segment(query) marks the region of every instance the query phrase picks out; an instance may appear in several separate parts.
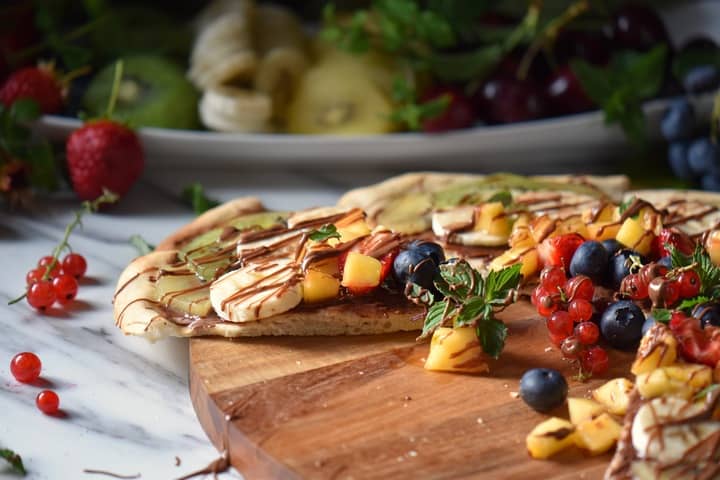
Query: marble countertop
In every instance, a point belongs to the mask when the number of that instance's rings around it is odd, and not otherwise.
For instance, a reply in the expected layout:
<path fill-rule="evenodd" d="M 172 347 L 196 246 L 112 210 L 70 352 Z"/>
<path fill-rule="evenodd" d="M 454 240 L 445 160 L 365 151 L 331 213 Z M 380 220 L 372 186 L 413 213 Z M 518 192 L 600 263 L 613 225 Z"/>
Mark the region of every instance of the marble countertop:
<path fill-rule="evenodd" d="M 88 259 L 87 278 L 82 282 L 77 301 L 64 310 L 55 309 L 41 316 L 24 302 L 8 307 L 7 302 L 23 292 L 25 274 L 57 244 L 79 203 L 71 197 L 39 198 L 29 213 L 0 211 L 0 249 L 2 261 L 0 293 L 0 444 L 21 454 L 31 479 L 112 478 L 83 472 L 89 468 L 147 479 L 172 479 L 204 467 L 218 456 L 196 419 L 187 388 L 187 340 L 173 339 L 151 344 L 141 338 L 125 337 L 113 324 L 111 300 L 117 277 L 136 252 L 127 242 L 131 234 L 140 234 L 153 244 L 193 218 L 193 213 L 178 200 L 183 186 L 195 181 L 202 182 L 210 196 L 223 200 L 246 195 L 258 196 L 269 208 L 296 209 L 334 203 L 342 192 L 353 186 L 368 184 L 389 176 L 387 172 L 359 172 L 324 175 L 287 171 L 244 172 L 239 170 L 206 172 L 175 170 L 150 172 L 112 212 L 86 216 L 83 229 L 72 234 L 71 247 Z M 43 361 L 42 382 L 38 385 L 19 384 L 9 372 L 9 360 L 20 351 L 34 351 Z M 42 387 L 54 389 L 60 397 L 64 418 L 47 417 L 36 408 L 33 400 Z M 4 462 L 0 461 L 0 478 L 14 478 Z M 220 478 L 242 478 L 238 472 L 229 472 Z"/>

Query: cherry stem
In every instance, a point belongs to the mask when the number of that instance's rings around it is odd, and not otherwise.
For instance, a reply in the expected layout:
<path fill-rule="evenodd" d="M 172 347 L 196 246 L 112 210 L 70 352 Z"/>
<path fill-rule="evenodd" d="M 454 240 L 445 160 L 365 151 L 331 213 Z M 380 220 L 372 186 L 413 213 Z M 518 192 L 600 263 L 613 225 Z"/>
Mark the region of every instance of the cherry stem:
<path fill-rule="evenodd" d="M 102 205 L 115 203 L 119 199 L 118 195 L 104 188 L 102 195 L 91 201 L 83 201 L 81 209 L 74 212 L 75 218 L 66 226 L 63 237 L 60 243 L 54 248 L 52 256 L 52 261 L 47 265 L 41 281 L 46 281 L 50 279 L 50 274 L 54 268 L 58 265 L 60 255 L 65 249 L 69 249 L 69 237 L 76 227 L 82 224 L 82 218 L 85 214 L 97 212 Z M 8 302 L 8 306 L 23 300 L 27 295 L 27 291 L 20 296 Z"/>
<path fill-rule="evenodd" d="M 106 112 L 106 118 L 111 119 L 119 94 L 120 84 L 122 80 L 123 70 L 123 60 L 118 60 L 115 65 L 113 83 L 111 88 L 111 92 Z"/>

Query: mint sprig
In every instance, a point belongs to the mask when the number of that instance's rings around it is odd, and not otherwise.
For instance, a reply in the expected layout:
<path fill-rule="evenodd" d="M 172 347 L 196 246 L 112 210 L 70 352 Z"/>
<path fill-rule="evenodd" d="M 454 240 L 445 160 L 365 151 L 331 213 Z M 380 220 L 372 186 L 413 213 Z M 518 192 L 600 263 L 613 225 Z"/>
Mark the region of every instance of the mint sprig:
<path fill-rule="evenodd" d="M 202 185 L 198 183 L 194 183 L 187 186 L 182 190 L 181 197 L 182 201 L 193 208 L 196 215 L 200 215 L 206 211 L 219 205 L 220 202 L 207 196 Z"/>
<path fill-rule="evenodd" d="M 327 240 L 333 238 L 341 239 L 341 235 L 338 231 L 334 224 L 324 224 L 319 229 L 315 230 L 309 234 L 309 239 L 318 242 Z"/>
<path fill-rule="evenodd" d="M 20 455 L 9 449 L 4 448 L 0 448 L 0 457 L 8 462 L 14 472 L 20 475 L 25 476 L 27 473 Z"/>
<path fill-rule="evenodd" d="M 504 323 L 495 318 L 496 311 L 506 306 L 514 301 L 514 292 L 521 279 L 521 265 L 517 264 L 498 271 L 491 271 L 486 279 L 465 260 L 459 260 L 441 265 L 434 281 L 434 286 L 445 297 L 437 301 L 432 295 L 420 338 L 428 337 L 439 327 L 449 324 L 456 328 L 469 326 L 474 327 L 483 351 L 494 358 L 498 357 L 503 350 L 507 336 L 507 328 Z"/>
<path fill-rule="evenodd" d="M 415 87 L 402 78 L 396 78 L 393 83 L 392 98 L 397 106 L 393 111 L 390 116 L 391 121 L 413 131 L 419 130 L 423 120 L 441 115 L 447 108 L 450 103 L 451 99 L 448 94 L 432 100 L 420 103 Z"/>

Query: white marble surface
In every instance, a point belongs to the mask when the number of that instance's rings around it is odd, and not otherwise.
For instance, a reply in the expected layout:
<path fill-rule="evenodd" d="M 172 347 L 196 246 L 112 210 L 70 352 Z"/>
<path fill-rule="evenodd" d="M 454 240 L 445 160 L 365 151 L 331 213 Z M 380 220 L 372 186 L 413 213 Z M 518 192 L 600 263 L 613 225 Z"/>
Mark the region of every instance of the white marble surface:
<path fill-rule="evenodd" d="M 23 302 L 9 307 L 6 302 L 23 291 L 25 274 L 40 257 L 50 253 L 79 204 L 70 197 L 40 199 L 30 213 L 0 211 L 0 330 L 0 444 L 21 453 L 31 479 L 111 478 L 83 473 L 83 469 L 99 469 L 125 475 L 141 474 L 142 479 L 172 479 L 203 467 L 218 456 L 196 420 L 187 389 L 187 341 L 176 339 L 150 344 L 142 339 L 123 336 L 113 323 L 111 301 L 117 276 L 136 253 L 126 240 L 132 234 L 140 234 L 153 244 L 192 218 L 192 212 L 177 201 L 182 186 L 196 180 L 202 183 L 213 197 L 224 200 L 243 195 L 258 195 L 270 208 L 293 209 L 333 203 L 347 187 L 374 182 L 388 175 L 387 171 L 326 175 L 271 171 L 250 173 L 239 170 L 207 173 L 190 170 L 150 172 L 113 211 L 86 217 L 83 228 L 71 236 L 71 247 L 88 258 L 88 279 L 82 283 L 77 302 L 65 310 L 56 309 L 42 316 Z M 35 408 L 34 399 L 42 386 L 17 383 L 8 370 L 11 356 L 22 351 L 37 352 L 43 363 L 42 380 L 59 394 L 66 418 L 47 417 Z M 0 478 L 15 478 L 5 467 L 5 462 L 0 461 Z M 237 472 L 230 472 L 220 478 L 242 478 Z M 176 467 L 176 455 L 182 463 Z"/>

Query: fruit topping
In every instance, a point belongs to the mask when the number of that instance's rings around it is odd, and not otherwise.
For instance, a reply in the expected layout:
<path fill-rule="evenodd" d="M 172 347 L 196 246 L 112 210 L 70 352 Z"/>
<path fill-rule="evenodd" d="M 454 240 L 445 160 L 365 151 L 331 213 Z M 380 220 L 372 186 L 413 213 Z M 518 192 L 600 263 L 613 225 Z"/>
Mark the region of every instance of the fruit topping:
<path fill-rule="evenodd" d="M 434 289 L 433 284 L 433 279 L 438 270 L 439 265 L 445 260 L 444 253 L 441 246 L 432 242 L 418 241 L 414 241 L 407 244 L 405 248 L 400 251 L 394 259 L 393 264 L 393 271 L 396 279 L 403 289 L 407 283 L 413 283 L 430 290 Z"/>
<path fill-rule="evenodd" d="M 720 303 L 714 302 L 708 302 L 706 303 L 702 303 L 695 306 L 692 311 L 692 317 L 699 319 L 701 323 L 701 327 L 705 328 L 709 326 L 716 327 L 720 327 Z"/>
<path fill-rule="evenodd" d="M 567 270 L 570 266 L 571 261 L 575 252 L 585 241 L 582 236 L 576 233 L 569 233 L 548 238 L 542 241 L 538 247 L 538 252 L 541 263 L 545 266 L 554 266 L 561 267 Z"/>
<path fill-rule="evenodd" d="M 626 300 L 622 300 L 610 304 L 601 317 L 600 324 L 600 328 L 603 337 L 612 347 L 620 349 L 628 349 L 636 346 L 642 336 L 642 327 L 645 320 L 645 317 L 642 311 L 634 302 Z"/>
<path fill-rule="evenodd" d="M 15 379 L 23 383 L 31 383 L 38 379 L 40 375 L 42 365 L 41 361 L 37 355 L 31 352 L 23 352 L 15 355 L 10 362 L 10 370 Z"/>
<path fill-rule="evenodd" d="M 595 283 L 601 283 L 604 279 L 607 268 L 608 260 L 608 253 L 604 246 L 599 242 L 595 241 L 586 241 L 577 248 L 572 257 L 569 268 L 570 274 L 573 276 L 584 275 L 588 277 Z"/>
<path fill-rule="evenodd" d="M 706 325 L 703 329 L 699 318 L 688 317 L 680 312 L 675 312 L 670 321 L 669 326 L 679 343 L 681 355 L 690 361 L 704 364 L 709 366 L 714 367 L 720 362 L 720 328 Z"/>
<path fill-rule="evenodd" d="M 561 373 L 554 369 L 540 368 L 535 368 L 525 372 L 520 381 L 520 386 L 519 393 L 524 402 L 534 409 L 540 412 L 547 412 L 559 406 L 565 401 L 568 391 L 568 385 Z"/>
<path fill-rule="evenodd" d="M 586 345 L 591 345 L 596 344 L 599 338 L 600 334 L 598 326 L 594 323 L 588 321 L 584 321 L 577 324 L 574 331 L 575 335 L 578 339 L 581 344 Z"/>
<path fill-rule="evenodd" d="M 608 355 L 605 349 L 599 346 L 595 346 L 582 351 L 580 360 L 583 373 L 594 375 L 602 375 L 609 369 L 609 360 Z"/>

